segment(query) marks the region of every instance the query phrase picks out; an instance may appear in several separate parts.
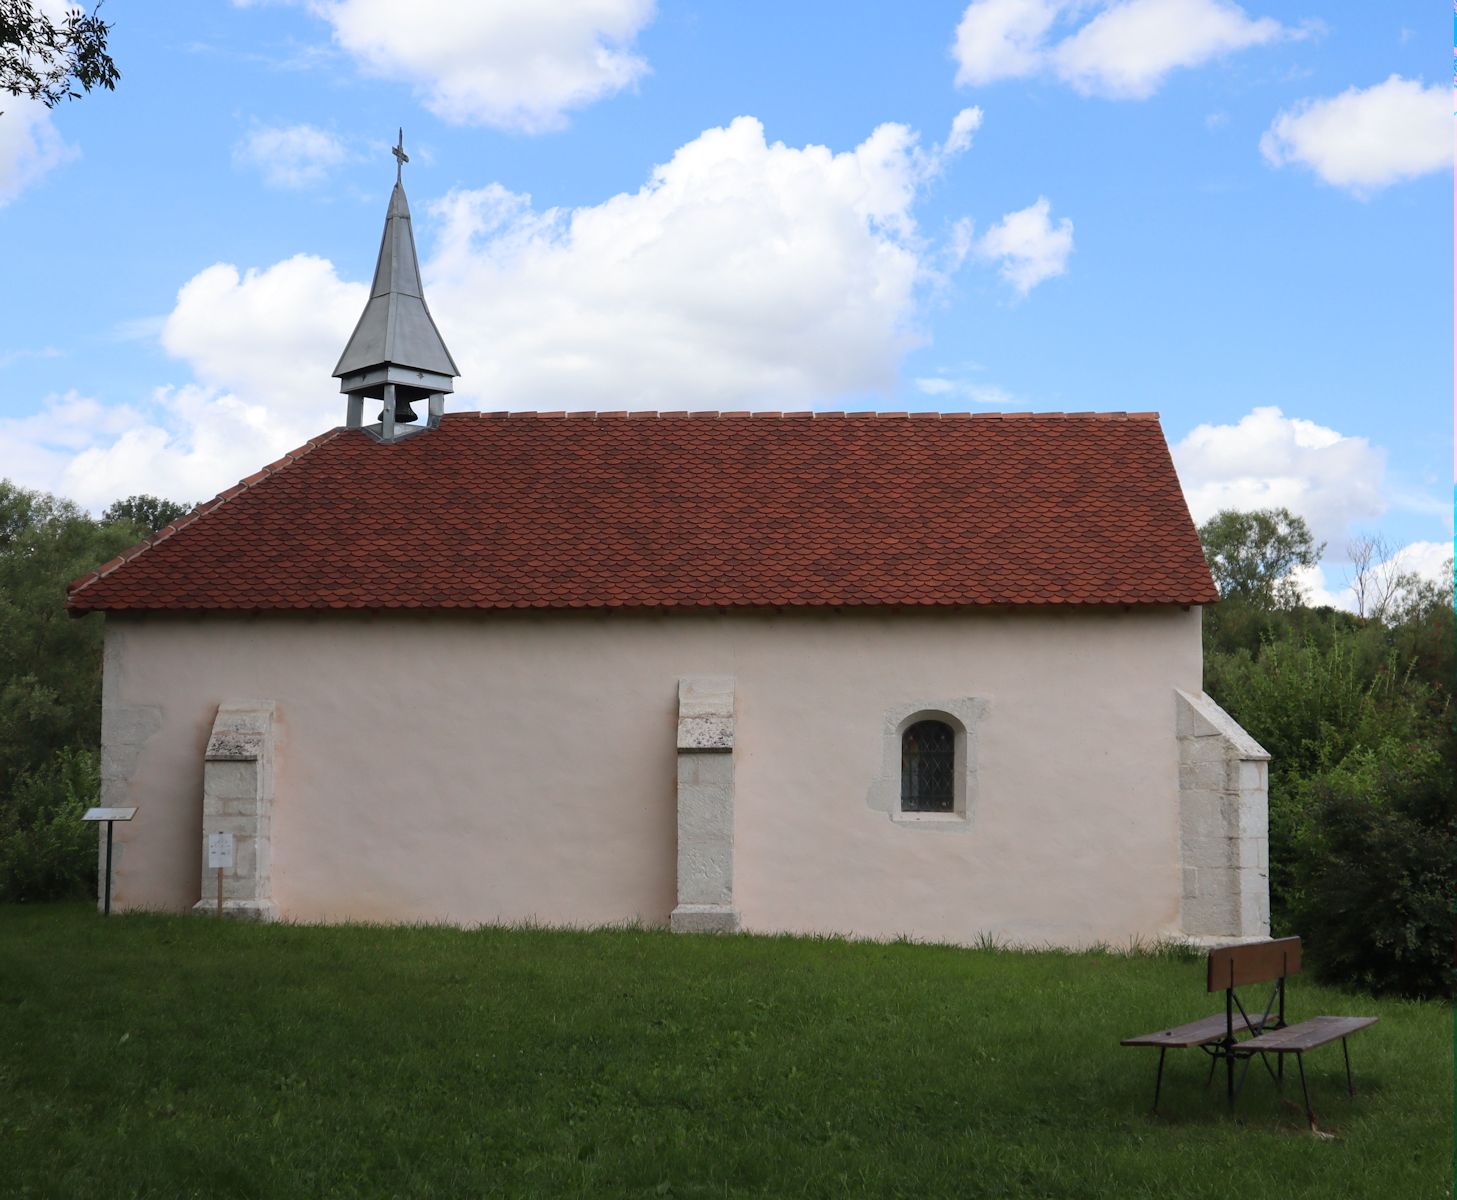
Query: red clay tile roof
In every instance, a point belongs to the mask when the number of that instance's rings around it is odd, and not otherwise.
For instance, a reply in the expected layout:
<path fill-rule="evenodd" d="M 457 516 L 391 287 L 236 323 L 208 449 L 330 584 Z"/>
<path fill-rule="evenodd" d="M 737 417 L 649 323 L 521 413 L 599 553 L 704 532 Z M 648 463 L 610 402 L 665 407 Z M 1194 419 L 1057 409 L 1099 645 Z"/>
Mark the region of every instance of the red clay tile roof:
<path fill-rule="evenodd" d="M 900 605 L 1203 604 L 1217 598 L 1155 414 L 541 414 L 447 415 L 440 428 L 391 445 L 343 428 L 322 435 L 71 586 L 69 605 L 73 611 L 368 608 L 534 608 Z"/>

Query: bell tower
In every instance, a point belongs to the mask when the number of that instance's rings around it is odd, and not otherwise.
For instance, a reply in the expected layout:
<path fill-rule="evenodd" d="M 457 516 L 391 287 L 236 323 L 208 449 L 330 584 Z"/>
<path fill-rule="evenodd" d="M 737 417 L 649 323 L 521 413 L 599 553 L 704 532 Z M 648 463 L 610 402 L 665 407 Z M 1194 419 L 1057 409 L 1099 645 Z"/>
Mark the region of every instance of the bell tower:
<path fill-rule="evenodd" d="M 397 161 L 397 179 L 392 193 L 369 299 L 333 373 L 348 399 L 346 424 L 349 429 L 360 429 L 384 442 L 394 442 L 439 425 L 446 393 L 451 393 L 458 370 L 434 322 L 424 300 L 409 210 L 402 182 L 402 166 L 407 161 L 401 129 L 398 145 L 391 150 Z M 366 399 L 383 402 L 378 423 L 366 427 L 362 421 Z M 424 400 L 428 416 L 423 427 L 413 406 Z"/>

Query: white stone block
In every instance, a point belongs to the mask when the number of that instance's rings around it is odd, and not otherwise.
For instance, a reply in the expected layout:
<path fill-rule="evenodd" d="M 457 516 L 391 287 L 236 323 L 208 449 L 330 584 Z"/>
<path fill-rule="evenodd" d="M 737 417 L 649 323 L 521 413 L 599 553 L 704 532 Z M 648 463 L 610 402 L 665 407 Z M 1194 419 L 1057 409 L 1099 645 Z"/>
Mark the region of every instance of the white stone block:
<path fill-rule="evenodd" d="M 714 751 L 719 752 L 731 751 L 734 744 L 734 697 L 735 679 L 727 676 L 684 677 L 679 683 L 679 703 L 677 745 L 680 750 Z"/>
<path fill-rule="evenodd" d="M 209 759 L 204 774 L 204 793 L 205 799 L 221 802 L 240 800 L 256 806 L 258 791 L 258 773 L 256 760 L 238 761 Z"/>
<path fill-rule="evenodd" d="M 1264 791 L 1266 787 L 1266 776 L 1267 764 L 1262 761 L 1241 759 L 1239 763 L 1239 777 L 1236 785 L 1240 790 L 1251 792 Z"/>
<path fill-rule="evenodd" d="M 714 752 L 732 751 L 734 744 L 735 725 L 733 717 L 714 717 L 681 718 L 678 723 L 677 745 L 679 750 Z"/>
<path fill-rule="evenodd" d="M 725 906 L 679 904 L 670 915 L 670 928 L 673 932 L 692 933 L 736 933 L 740 926 L 739 913 Z"/>
<path fill-rule="evenodd" d="M 731 676 L 692 676 L 679 679 L 679 707 L 678 712 L 680 720 L 703 717 L 732 717 L 734 712 L 735 688 L 736 680 Z"/>
<path fill-rule="evenodd" d="M 262 754 L 263 737 L 259 734 L 246 732 L 226 731 L 214 734 L 210 739 L 206 753 L 207 761 L 256 761 Z"/>
<path fill-rule="evenodd" d="M 1181 762 L 1192 763 L 1213 763 L 1224 764 L 1228 758 L 1228 745 L 1225 740 L 1216 736 L 1200 736 L 1186 738 L 1181 744 Z"/>
<path fill-rule="evenodd" d="M 1180 817 L 1181 835 L 1187 843 L 1207 838 L 1220 838 L 1225 836 L 1226 828 L 1222 793 L 1202 790 L 1191 790 L 1183 794 Z"/>
<path fill-rule="evenodd" d="M 273 801 L 273 705 L 266 703 L 225 703 L 219 707 L 205 755 L 203 777 L 203 834 L 232 833 L 235 839 L 235 866 L 223 876 L 226 914 L 249 919 L 271 919 L 275 912 L 271 899 L 271 809 Z M 202 857 L 201 899 L 196 909 L 204 913 L 215 907 L 216 871 L 208 868 L 205 844 Z"/>
<path fill-rule="evenodd" d="M 244 818 L 253 823 L 257 818 L 257 793 L 248 796 L 230 797 L 221 799 L 207 798 L 212 801 L 210 807 L 221 816 Z"/>
<path fill-rule="evenodd" d="M 1267 854 L 1267 843 L 1265 839 L 1249 838 L 1236 838 L 1231 840 L 1233 864 L 1239 868 L 1258 871 L 1264 868 Z"/>
<path fill-rule="evenodd" d="M 1207 696 L 1176 692 L 1176 724 L 1179 745 L 1180 823 L 1185 880 L 1182 922 L 1186 933 L 1220 937 L 1262 936 L 1268 933 L 1268 848 L 1267 753 Z M 1195 873 L 1192 887 L 1187 872 Z"/>
<path fill-rule="evenodd" d="M 1188 839 L 1184 844 L 1184 862 L 1189 865 L 1201 868 L 1220 869 L 1229 869 L 1233 867 L 1230 838 L 1213 836 Z"/>
<path fill-rule="evenodd" d="M 222 915 L 224 919 L 244 921 L 258 921 L 267 922 L 277 920 L 277 908 L 269 901 L 230 899 L 225 894 Z M 193 913 L 204 916 L 216 915 L 217 907 L 215 893 L 200 900 L 193 907 Z"/>
<path fill-rule="evenodd" d="M 722 931 L 738 928 L 738 917 L 733 907 L 734 792 L 734 680 L 730 677 L 685 677 L 679 684 L 677 791 L 677 881 L 678 905 L 670 919 L 670 928 L 683 932 Z"/>
<path fill-rule="evenodd" d="M 1217 735 L 1229 744 L 1232 754 L 1239 758 L 1268 760 L 1271 756 L 1220 707 L 1208 696 L 1202 693 L 1194 695 L 1176 689 L 1177 711 L 1177 733 L 1180 738 L 1191 736 L 1200 737 L 1210 734 Z"/>
<path fill-rule="evenodd" d="M 1189 763 L 1181 763 L 1179 770 L 1180 784 L 1181 788 L 1190 790 L 1222 792 L 1227 784 L 1228 769 L 1226 761 L 1222 757 L 1212 761 L 1196 761 Z"/>
<path fill-rule="evenodd" d="M 734 763 L 731 756 L 712 754 L 682 754 L 680 758 L 687 757 L 695 760 L 696 780 L 698 784 L 730 788 L 734 787 Z"/>
<path fill-rule="evenodd" d="M 1268 837 L 1268 795 L 1264 789 L 1256 790 L 1247 789 L 1240 792 L 1232 801 L 1238 806 L 1234 823 L 1236 835 L 1241 837 L 1264 839 Z"/>

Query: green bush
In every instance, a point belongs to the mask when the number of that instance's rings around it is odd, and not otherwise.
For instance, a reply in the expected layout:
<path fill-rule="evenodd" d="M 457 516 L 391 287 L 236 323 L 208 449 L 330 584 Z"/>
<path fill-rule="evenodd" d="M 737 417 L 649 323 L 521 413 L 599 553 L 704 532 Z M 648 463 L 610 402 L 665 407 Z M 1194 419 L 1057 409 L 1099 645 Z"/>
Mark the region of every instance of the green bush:
<path fill-rule="evenodd" d="M 42 769 L 63 746 L 99 747 L 102 620 L 100 613 L 75 619 L 64 608 L 67 583 L 113 557 L 145 532 L 131 521 L 99 523 L 69 501 L 0 481 L 0 805 L 6 804 L 15 780 L 24 772 Z"/>
<path fill-rule="evenodd" d="M 0 810 L 0 901 L 37 901 L 93 895 L 97 868 L 97 827 L 81 820 L 84 810 L 98 801 L 100 783 L 97 756 L 89 751 L 64 748 L 38 768 L 16 778 L 7 803 Z"/>
<path fill-rule="evenodd" d="M 1359 631 L 1336 633 L 1325 643 L 1312 637 L 1264 644 L 1259 653 L 1211 654 L 1206 664 L 1206 688 L 1273 756 L 1272 771 L 1287 775 L 1307 776 L 1342 762 L 1354 750 L 1373 747 L 1387 739 L 1418 740 L 1431 731 L 1442 704 L 1434 699 L 1431 687 L 1416 677 L 1412 665 Z"/>
<path fill-rule="evenodd" d="M 1368 775 L 1351 773 L 1347 765 L 1363 763 L 1374 748 L 1389 744 L 1431 746 L 1452 742 L 1445 695 L 1432 684 L 1419 678 L 1410 659 L 1404 663 L 1380 626 L 1358 629 L 1335 627 L 1294 640 L 1266 642 L 1256 655 L 1242 649 L 1231 654 L 1210 653 L 1206 660 L 1206 689 L 1272 756 L 1269 781 L 1269 842 L 1272 927 L 1277 934 L 1308 933 L 1295 914 L 1301 908 L 1302 868 L 1317 821 L 1312 784 L 1318 779 L 1351 778 L 1350 787 L 1362 786 Z"/>
<path fill-rule="evenodd" d="M 1296 885 L 1291 916 L 1310 942 L 1315 969 L 1326 979 L 1373 992 L 1425 997 L 1452 994 L 1451 957 L 1454 897 L 1457 893 L 1457 811 L 1453 811 L 1454 779 L 1434 744 L 1387 741 L 1377 748 L 1352 755 L 1346 762 L 1309 780 L 1305 787 L 1309 816 L 1295 858 Z"/>

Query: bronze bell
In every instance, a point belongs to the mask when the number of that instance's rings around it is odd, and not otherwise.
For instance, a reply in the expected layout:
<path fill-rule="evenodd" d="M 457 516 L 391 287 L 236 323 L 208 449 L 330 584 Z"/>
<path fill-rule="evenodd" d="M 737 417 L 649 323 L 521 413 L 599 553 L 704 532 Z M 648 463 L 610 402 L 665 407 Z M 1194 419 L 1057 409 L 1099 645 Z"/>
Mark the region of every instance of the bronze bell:
<path fill-rule="evenodd" d="M 394 418 L 396 424 L 413 422 L 418 419 L 411 403 L 402 396 L 396 392 Z M 382 408 L 379 418 L 382 423 L 385 413 Z"/>

